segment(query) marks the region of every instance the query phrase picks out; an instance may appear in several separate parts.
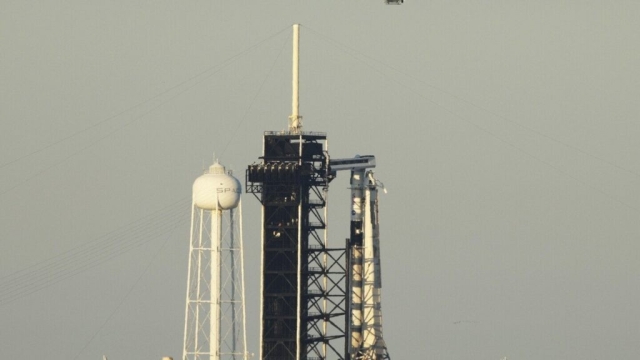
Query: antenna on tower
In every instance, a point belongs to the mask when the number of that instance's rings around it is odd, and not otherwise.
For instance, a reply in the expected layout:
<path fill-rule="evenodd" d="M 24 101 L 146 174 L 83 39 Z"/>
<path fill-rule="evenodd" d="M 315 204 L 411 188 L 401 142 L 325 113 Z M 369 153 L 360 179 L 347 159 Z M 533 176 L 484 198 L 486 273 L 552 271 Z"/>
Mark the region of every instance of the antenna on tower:
<path fill-rule="evenodd" d="M 302 117 L 299 113 L 299 37 L 299 24 L 293 24 L 293 44 L 292 67 L 292 113 L 289 119 L 289 131 L 293 133 L 299 133 L 302 127 Z"/>

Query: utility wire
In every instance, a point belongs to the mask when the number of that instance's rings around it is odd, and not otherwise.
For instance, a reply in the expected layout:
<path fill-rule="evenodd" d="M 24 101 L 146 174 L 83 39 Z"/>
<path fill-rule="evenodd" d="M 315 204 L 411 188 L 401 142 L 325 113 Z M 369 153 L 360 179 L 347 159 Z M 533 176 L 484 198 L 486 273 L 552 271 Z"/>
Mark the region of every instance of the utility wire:
<path fill-rule="evenodd" d="M 128 126 L 136 122 L 165 104 L 211 77 L 232 63 L 231 61 L 228 61 L 222 65 L 215 71 L 207 75 L 202 77 L 188 86 L 183 88 L 164 101 L 152 107 L 147 111 L 101 137 L 76 151 L 71 154 L 60 161 L 54 163 L 47 167 L 45 167 L 33 175 L 0 193 L 0 195 L 4 195 L 25 184 L 49 170 L 67 161 L 76 155 L 106 139 L 116 133 L 121 131 Z M 235 56 L 229 59 L 235 58 Z"/>
<path fill-rule="evenodd" d="M 58 266 L 48 271 L 39 271 L 34 278 L 32 278 L 27 281 L 9 286 L 5 288 L 0 296 L 0 302 L 6 304 L 55 284 L 70 277 L 99 265 L 103 263 L 138 247 L 154 240 L 173 225 L 177 225 L 178 221 L 169 222 L 167 221 L 162 223 L 163 227 L 155 226 L 142 240 L 126 241 L 121 246 L 114 249 L 107 249 L 103 252 L 97 252 L 78 259 L 74 259 L 68 263 L 58 264 Z"/>
<path fill-rule="evenodd" d="M 464 103 L 489 114 L 499 119 L 510 123 L 544 138 L 569 148 L 621 170 L 633 175 L 640 177 L 640 173 L 621 166 L 608 160 L 593 154 L 583 149 L 557 139 L 526 125 L 503 116 L 489 109 L 485 108 L 444 89 L 435 86 L 426 82 L 391 65 L 374 58 L 358 50 L 336 40 L 330 38 L 314 30 L 307 28 L 317 35 L 348 49 L 361 56 L 390 69 L 408 78 L 449 96 Z"/>
<path fill-rule="evenodd" d="M 216 69 L 215 73 L 228 65 L 232 61 L 284 32 L 289 27 L 286 27 L 236 54 L 218 64 L 212 66 L 185 80 L 137 104 L 129 107 L 113 115 L 103 119 L 91 125 L 59 139 L 45 146 L 0 165 L 0 169 L 39 153 L 72 138 L 73 138 L 94 128 L 102 124 L 119 117 L 148 103 L 163 96 L 201 76 L 215 69 Z"/>
<path fill-rule="evenodd" d="M 119 231 L 127 230 L 136 226 L 145 219 L 152 218 L 157 215 L 168 209 L 172 209 L 182 202 L 186 201 L 190 197 L 185 197 L 155 211 L 123 225 L 100 236 L 89 242 L 83 243 L 78 246 L 63 252 L 31 266 L 26 267 L 22 269 L 0 277 L 0 283 L 1 285 L 4 278 L 17 276 L 19 274 L 41 266 L 41 264 L 55 260 L 74 252 L 78 249 L 89 246 L 92 244 L 101 242 L 105 238 L 111 235 L 115 234 Z"/>
<path fill-rule="evenodd" d="M 115 308 L 105 320 L 91 337 L 89 340 L 76 355 L 73 359 L 77 360 L 79 357 L 97 336 L 107 324 L 120 309 L 129 296 L 133 291 L 149 269 L 166 245 L 168 241 L 172 236 L 177 226 L 174 226 L 172 230 L 158 249 L 147 264 L 143 271 L 139 276 L 120 301 Z M 187 217 L 186 214 L 184 215 L 180 222 L 184 221 Z"/>
<path fill-rule="evenodd" d="M 12 274 L 0 277 L 0 305 L 8 303 L 40 290 L 125 253 L 150 241 L 143 236 L 150 233 L 148 228 L 163 229 L 155 223 L 161 220 L 160 224 L 171 225 L 173 214 L 157 216 L 142 222 L 135 221 L 135 226 L 127 227 L 116 230 L 91 242 L 96 244 L 91 245 L 83 244 L 33 266 L 20 270 Z M 203 77 L 180 91 L 166 101 L 154 107 L 145 113 L 67 157 L 60 162 L 42 170 L 25 181 L 26 182 L 67 160 L 73 156 L 138 120 L 165 103 L 200 83 L 226 67 L 236 58 L 287 30 L 288 26 L 275 34 L 226 60 L 221 64 L 206 70 L 195 76 L 148 100 L 120 113 L 121 114 L 140 106 L 178 87 L 191 81 L 217 67 L 215 71 Z M 60 142 L 87 131 L 90 127 L 79 131 L 58 142 Z M 23 184 L 19 184 L 0 194 L 4 194 Z M 49 146 L 32 152 L 34 154 L 54 145 Z M 275 65 L 274 61 L 267 78 Z M 100 122 L 105 122 L 115 117 L 111 117 Z M 261 89 L 266 81 L 266 77 L 260 88 Z M 245 118 L 249 111 L 250 107 L 245 113 Z M 259 95 L 260 89 L 253 100 Z M 168 206 L 173 207 L 177 202 Z M 281 48 L 278 58 L 282 52 Z M 95 123 L 92 127 L 99 125 Z"/>
<path fill-rule="evenodd" d="M 173 226 L 177 226 L 181 218 L 178 214 L 184 212 L 184 206 L 173 207 L 178 203 L 185 205 L 184 199 L 169 206 L 179 209 L 146 219 L 147 220 L 134 222 L 135 226 L 125 226 L 93 241 L 88 245 L 84 244 L 30 267 L 4 277 L 0 284 L 0 304 L 6 304 L 30 294 L 36 292 L 77 274 L 99 265 L 113 258 L 128 252 L 155 239 L 160 235 Z"/>
<path fill-rule="evenodd" d="M 164 217 L 168 217 L 172 215 L 171 213 L 165 213 L 165 209 L 175 210 L 176 205 L 185 202 L 185 198 L 148 215 L 131 222 L 115 230 L 109 232 L 91 241 L 79 245 L 62 253 L 47 259 L 41 262 L 15 272 L 9 275 L 0 278 L 0 284 L 7 284 L 3 281 L 8 277 L 16 277 L 23 276 L 25 272 L 37 268 L 42 268 L 46 263 L 57 262 L 61 260 L 65 261 L 72 257 L 80 255 L 84 252 L 103 245 L 108 242 L 118 238 L 123 234 L 134 234 L 138 231 L 152 225 L 155 222 L 164 221 Z"/>
<path fill-rule="evenodd" d="M 622 205 L 637 212 L 640 212 L 640 208 L 618 199 L 598 188 L 591 185 L 562 169 L 537 156 L 532 154 L 485 128 L 455 113 L 451 110 L 429 98 L 413 88 L 394 78 L 389 78 L 392 81 L 432 104 L 444 110 L 454 118 L 467 123 L 479 130 L 511 147 L 519 152 L 524 154 L 550 167 L 581 184 Z M 333 42 L 333 46 L 346 53 L 351 57 L 369 67 L 379 74 L 386 78 L 389 77 L 385 73 L 354 55 L 357 51 L 353 50 L 349 47 L 339 42 L 321 34 L 316 31 L 310 30 L 314 33 L 327 40 Z M 344 50 L 345 48 L 351 51 Z"/>
<path fill-rule="evenodd" d="M 154 226 L 145 234 L 139 235 L 134 238 L 123 236 L 121 241 L 115 243 L 107 244 L 107 248 L 93 248 L 91 253 L 85 254 L 76 254 L 76 256 L 64 259 L 47 267 L 39 269 L 27 277 L 23 276 L 20 282 L 9 281 L 9 284 L 3 284 L 3 288 L 0 294 L 0 298 L 4 304 L 16 297 L 20 297 L 39 290 L 54 283 L 54 280 L 63 279 L 100 264 L 112 258 L 153 240 L 157 236 L 162 234 L 171 224 L 176 224 L 175 220 L 170 222 L 165 220 Z"/>
<path fill-rule="evenodd" d="M 288 38 L 283 42 L 281 49 L 278 54 L 274 60 L 267 74 L 261 83 L 259 87 L 249 105 L 246 109 L 241 119 L 238 123 L 228 140 L 222 152 L 222 156 L 223 155 L 233 139 L 241 125 L 244 123 L 247 118 L 250 111 L 253 107 L 265 84 L 269 78 L 272 73 L 275 66 L 282 53 L 287 42 Z"/>

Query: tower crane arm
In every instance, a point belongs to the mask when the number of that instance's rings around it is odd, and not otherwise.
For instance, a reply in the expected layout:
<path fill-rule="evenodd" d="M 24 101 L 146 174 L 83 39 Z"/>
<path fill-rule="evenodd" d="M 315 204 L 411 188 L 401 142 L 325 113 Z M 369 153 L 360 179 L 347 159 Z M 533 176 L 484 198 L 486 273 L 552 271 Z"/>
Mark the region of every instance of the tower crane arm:
<path fill-rule="evenodd" d="M 329 162 L 329 168 L 332 173 L 334 173 L 337 171 L 346 170 L 355 171 L 362 170 L 370 168 L 375 168 L 376 165 L 375 156 L 371 155 L 367 155 L 359 156 L 359 155 L 353 158 L 337 159 L 331 159 Z"/>

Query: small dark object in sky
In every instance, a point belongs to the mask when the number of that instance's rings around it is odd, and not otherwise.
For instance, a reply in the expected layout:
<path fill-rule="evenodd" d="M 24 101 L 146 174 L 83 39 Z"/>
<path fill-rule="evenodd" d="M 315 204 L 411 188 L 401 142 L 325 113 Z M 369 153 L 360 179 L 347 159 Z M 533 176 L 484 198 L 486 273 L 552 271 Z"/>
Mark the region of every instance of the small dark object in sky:
<path fill-rule="evenodd" d="M 405 1 L 401 0 L 385 0 L 386 2 L 386 4 L 389 4 L 400 5 Z"/>

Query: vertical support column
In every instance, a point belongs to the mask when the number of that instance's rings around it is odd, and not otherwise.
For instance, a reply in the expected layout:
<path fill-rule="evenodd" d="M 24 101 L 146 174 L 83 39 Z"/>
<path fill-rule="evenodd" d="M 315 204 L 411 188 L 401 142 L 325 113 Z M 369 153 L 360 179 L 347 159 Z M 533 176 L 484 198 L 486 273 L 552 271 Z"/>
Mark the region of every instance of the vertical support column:
<path fill-rule="evenodd" d="M 202 275 L 201 277 L 202 261 L 203 241 L 202 234 L 203 236 L 204 213 L 204 209 L 199 209 L 200 220 L 199 225 L 198 245 L 197 252 L 198 250 L 197 269 L 197 282 L 195 302 L 196 306 L 195 322 L 196 326 L 195 337 L 195 352 L 199 352 L 199 337 L 200 333 L 199 328 L 200 321 L 199 317 L 200 309 L 201 291 Z"/>
<path fill-rule="evenodd" d="M 221 318 L 220 295 L 221 273 L 220 259 L 221 239 L 222 211 L 219 209 L 211 210 L 211 233 L 210 256 L 211 261 L 210 272 L 211 283 L 210 286 L 210 309 L 209 313 L 210 319 L 209 324 L 209 348 L 210 360 L 219 360 L 219 349 Z"/>
<path fill-rule="evenodd" d="M 194 221 L 196 214 L 196 209 L 195 204 L 192 200 L 191 211 L 190 234 L 190 238 L 188 269 L 185 306 L 185 324 L 184 328 L 183 349 L 183 354 L 182 359 L 187 360 L 188 345 L 188 337 L 189 311 L 191 305 L 190 291 L 192 264 L 192 259 L 194 248 L 194 238 L 193 233 L 194 225 Z"/>
<path fill-rule="evenodd" d="M 231 255 L 230 260 L 230 269 L 232 282 L 231 283 L 231 295 L 230 299 L 231 315 L 231 322 L 233 327 L 231 333 L 231 348 L 235 350 L 237 347 L 236 318 L 236 285 L 235 281 L 237 277 L 235 260 L 236 258 L 236 250 L 234 226 L 230 226 L 229 231 L 230 238 L 229 239 L 229 248 Z M 231 209 L 229 212 L 229 220 L 230 224 L 234 224 L 234 214 L 235 210 Z M 235 353 L 233 357 L 235 360 Z M 220 331 L 222 332 L 222 328 Z"/>
<path fill-rule="evenodd" d="M 323 291 L 325 295 L 322 301 L 322 307 L 324 316 L 322 326 L 322 337 L 326 338 L 328 334 L 327 332 L 329 319 L 326 315 L 328 310 L 328 297 L 327 297 L 329 289 L 328 285 L 329 270 L 328 255 L 327 250 L 329 246 L 328 241 L 328 190 L 326 187 L 323 191 L 323 197 L 325 202 L 324 211 L 325 230 L 324 233 L 324 241 L 323 245 L 325 250 L 322 255 L 322 268 L 325 273 L 323 280 Z M 323 342 L 322 345 L 321 354 L 325 360 L 327 357 L 327 342 Z"/>
<path fill-rule="evenodd" d="M 297 305 L 296 328 L 296 360 L 300 360 L 304 349 L 301 344 L 303 333 L 302 324 L 303 308 L 303 290 L 302 277 L 303 265 L 309 265 L 302 259 L 303 247 L 303 227 L 308 226 L 308 213 L 303 218 L 303 208 L 309 189 L 304 187 L 300 178 L 298 181 L 299 190 L 298 209 L 298 216 L 297 251 Z M 300 136 L 298 154 L 299 158 L 298 162 L 301 167 L 303 163 L 303 140 Z M 298 37 L 295 34 L 297 29 L 297 25 L 294 25 L 294 38 Z M 293 39 L 295 44 L 297 39 Z"/>
<path fill-rule="evenodd" d="M 260 288 L 259 331 L 259 360 L 265 359 L 265 353 L 263 343 L 265 328 L 265 309 L 266 303 L 264 294 L 265 292 L 265 269 L 266 263 L 265 259 L 266 255 L 265 247 L 266 241 L 265 231 L 266 217 L 265 219 L 264 193 L 261 194 L 263 205 L 261 208 L 261 245 L 260 284 Z"/>
<path fill-rule="evenodd" d="M 303 333 L 302 328 L 302 274 L 303 268 L 301 239 L 302 231 L 303 221 L 298 222 L 297 245 L 297 268 L 296 281 L 297 283 L 296 290 L 296 355 L 295 359 L 300 360 L 301 354 L 303 350 L 301 343 Z M 298 204 L 298 219 L 303 220 L 302 213 L 302 204 Z"/>
<path fill-rule="evenodd" d="M 249 358 L 249 355 L 247 347 L 246 324 L 246 299 L 245 295 L 244 256 L 243 234 L 242 231 L 243 227 L 242 218 L 242 202 L 240 202 L 238 207 L 240 216 L 239 217 L 239 235 L 240 257 L 241 279 L 242 315 L 242 331 L 243 351 L 241 359 L 246 360 Z"/>

